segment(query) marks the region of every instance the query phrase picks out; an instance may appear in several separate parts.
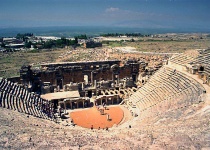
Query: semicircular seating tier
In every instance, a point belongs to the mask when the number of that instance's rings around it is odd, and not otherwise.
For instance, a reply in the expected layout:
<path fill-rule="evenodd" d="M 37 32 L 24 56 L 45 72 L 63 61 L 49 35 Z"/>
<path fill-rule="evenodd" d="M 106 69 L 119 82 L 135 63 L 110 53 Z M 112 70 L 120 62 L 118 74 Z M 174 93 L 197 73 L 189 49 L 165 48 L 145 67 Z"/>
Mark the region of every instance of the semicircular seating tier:
<path fill-rule="evenodd" d="M 182 73 L 166 66 L 165 66 L 161 68 L 148 80 L 149 81 L 145 84 L 134 93 L 128 100 L 127 104 L 131 108 L 137 108 L 135 113 L 139 115 L 140 115 L 140 113 L 163 102 L 163 101 L 167 101 L 171 107 L 167 109 L 174 109 L 175 107 L 176 106 L 181 107 L 185 107 L 192 104 L 200 99 L 200 97 L 205 91 L 204 87 L 198 82 Z"/>
<path fill-rule="evenodd" d="M 52 120 L 54 117 L 54 112 L 53 108 L 48 101 L 41 98 L 34 94 L 29 92 L 25 89 L 18 85 L 6 80 L 7 79 L 1 79 L 0 82 L 0 107 L 1 107 L 13 110 L 30 115 L 41 118 L 48 119 Z"/>
<path fill-rule="evenodd" d="M 210 49 L 206 49 L 204 50 L 195 50 L 187 51 L 184 53 L 183 53 L 176 55 L 169 59 L 169 60 L 168 64 L 172 66 L 181 68 L 183 70 L 187 71 L 188 73 L 195 74 L 199 75 L 199 78 L 203 80 L 203 83 L 210 85 Z"/>

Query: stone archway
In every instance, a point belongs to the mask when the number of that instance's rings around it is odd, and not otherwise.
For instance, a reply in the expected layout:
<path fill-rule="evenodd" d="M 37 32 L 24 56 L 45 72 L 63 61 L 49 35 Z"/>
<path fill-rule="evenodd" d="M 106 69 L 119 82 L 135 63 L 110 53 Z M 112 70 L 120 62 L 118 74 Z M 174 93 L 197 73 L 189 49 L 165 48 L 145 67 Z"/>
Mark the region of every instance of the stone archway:
<path fill-rule="evenodd" d="M 117 99 L 118 98 L 114 98 L 113 100 L 113 104 L 118 104 Z"/>

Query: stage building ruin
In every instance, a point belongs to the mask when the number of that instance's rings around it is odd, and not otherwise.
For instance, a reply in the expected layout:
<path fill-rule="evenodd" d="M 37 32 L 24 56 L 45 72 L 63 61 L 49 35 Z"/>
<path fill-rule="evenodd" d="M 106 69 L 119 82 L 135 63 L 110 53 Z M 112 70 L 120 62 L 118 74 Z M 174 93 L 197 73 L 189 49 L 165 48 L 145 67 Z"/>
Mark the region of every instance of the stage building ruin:
<path fill-rule="evenodd" d="M 140 71 L 140 69 L 145 68 L 145 63 L 135 60 L 129 60 L 123 63 L 118 60 L 111 60 L 107 61 L 101 61 L 79 62 L 64 62 L 54 63 L 42 64 L 39 69 L 35 68 L 31 66 L 22 66 L 20 73 L 20 82 L 28 91 L 33 92 L 39 94 L 42 98 L 53 102 L 56 109 L 58 105 L 63 108 L 68 109 L 89 107 L 95 104 L 100 105 L 104 103 L 109 104 L 119 104 L 122 99 L 122 95 L 126 96 L 125 95 L 129 93 L 126 87 L 131 89 L 137 87 L 136 84 Z"/>

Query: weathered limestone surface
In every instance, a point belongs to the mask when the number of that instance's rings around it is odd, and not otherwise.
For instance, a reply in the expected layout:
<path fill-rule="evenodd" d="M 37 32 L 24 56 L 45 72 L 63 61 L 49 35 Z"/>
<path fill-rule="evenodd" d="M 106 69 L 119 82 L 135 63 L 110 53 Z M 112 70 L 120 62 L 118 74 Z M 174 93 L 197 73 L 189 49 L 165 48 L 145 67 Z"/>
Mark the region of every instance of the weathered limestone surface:
<path fill-rule="evenodd" d="M 94 149 L 178 149 L 207 149 L 210 147 L 209 134 L 210 127 L 209 123 L 210 117 L 210 110 L 209 106 L 202 103 L 187 108 L 183 108 L 178 110 L 170 111 L 162 115 L 142 120 L 135 124 L 132 124 L 130 129 L 128 126 L 109 129 L 109 131 L 101 130 L 95 130 L 93 131 L 76 127 L 67 127 L 56 124 L 51 121 L 27 116 L 7 109 L 0 108 L 1 117 L 0 118 L 0 148 L 3 149 L 72 149 Z"/>
<path fill-rule="evenodd" d="M 23 95 L 22 99 L 31 101 L 27 92 L 12 84 L 1 84 L 0 89 L 4 89 L 0 94 L 0 101 L 4 108 L 0 107 L 0 149 L 173 149 L 177 150 L 184 149 L 188 149 L 203 150 L 210 149 L 210 90 L 209 85 L 201 83 L 204 78 L 201 74 L 197 79 L 194 77 L 200 74 L 194 75 L 189 75 L 189 73 L 184 73 L 180 67 L 175 68 L 178 63 L 175 65 L 165 66 L 158 71 L 141 87 L 132 91 L 125 106 L 130 110 L 139 114 L 131 119 L 117 127 L 114 127 L 108 130 L 88 130 L 75 126 L 64 126 L 45 119 L 38 118 L 22 113 L 18 113 L 19 110 L 29 114 L 34 112 L 41 113 L 37 110 L 26 106 L 29 105 L 23 101 L 15 99 L 14 95 L 20 96 Z M 102 93 L 110 93 L 115 91 L 104 90 Z M 131 90 L 129 89 L 124 89 L 125 92 Z M 11 85 L 15 90 L 11 90 Z M 204 53 L 205 57 L 209 55 Z M 204 70 L 207 70 L 205 65 Z"/>

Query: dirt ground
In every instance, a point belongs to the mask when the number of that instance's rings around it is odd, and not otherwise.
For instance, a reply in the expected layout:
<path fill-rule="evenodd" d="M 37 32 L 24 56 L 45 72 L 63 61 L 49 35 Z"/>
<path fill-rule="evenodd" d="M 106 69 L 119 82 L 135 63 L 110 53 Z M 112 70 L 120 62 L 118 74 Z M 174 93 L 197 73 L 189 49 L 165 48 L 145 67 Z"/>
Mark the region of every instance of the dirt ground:
<path fill-rule="evenodd" d="M 73 120 L 76 125 L 86 128 L 91 128 L 92 125 L 94 129 L 98 129 L 100 126 L 100 129 L 104 129 L 107 127 L 109 128 L 116 124 L 116 125 L 120 123 L 123 118 L 124 114 L 122 109 L 121 108 L 116 106 L 117 107 L 108 107 L 108 109 L 106 110 L 104 110 L 104 115 L 101 115 L 99 109 L 98 111 L 97 107 L 93 107 L 89 109 L 73 112 L 70 115 L 70 116 Z M 109 114 L 110 118 L 109 122 L 107 119 L 107 114 Z"/>

